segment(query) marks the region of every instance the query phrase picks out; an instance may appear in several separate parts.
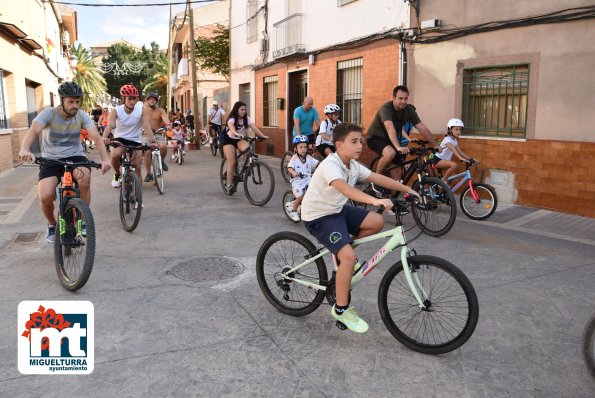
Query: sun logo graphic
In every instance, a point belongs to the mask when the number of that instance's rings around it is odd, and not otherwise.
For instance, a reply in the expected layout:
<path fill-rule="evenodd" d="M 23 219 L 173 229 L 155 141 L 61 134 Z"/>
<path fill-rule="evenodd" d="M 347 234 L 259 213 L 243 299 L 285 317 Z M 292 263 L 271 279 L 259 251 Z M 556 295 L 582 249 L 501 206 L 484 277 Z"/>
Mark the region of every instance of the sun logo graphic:
<path fill-rule="evenodd" d="M 88 301 L 22 301 L 18 307 L 18 364 L 19 372 L 23 374 L 88 374 L 92 372 L 94 367 L 94 308 L 92 303 Z"/>

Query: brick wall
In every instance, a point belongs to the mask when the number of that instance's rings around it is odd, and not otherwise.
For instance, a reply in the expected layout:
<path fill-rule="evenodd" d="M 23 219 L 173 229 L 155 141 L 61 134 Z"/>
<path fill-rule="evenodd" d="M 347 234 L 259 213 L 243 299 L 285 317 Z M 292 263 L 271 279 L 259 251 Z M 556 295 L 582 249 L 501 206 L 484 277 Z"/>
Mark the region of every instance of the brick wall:
<path fill-rule="evenodd" d="M 0 134 L 0 172 L 2 172 L 11 169 L 13 166 L 12 148 L 11 139 L 11 134 Z"/>
<path fill-rule="evenodd" d="M 591 217 L 595 217 L 595 143 L 534 140 L 518 142 L 460 138 L 460 146 L 466 153 L 482 161 L 481 167 L 488 174 L 489 169 L 505 170 L 514 173 L 518 192 L 517 204 L 525 205 Z"/>

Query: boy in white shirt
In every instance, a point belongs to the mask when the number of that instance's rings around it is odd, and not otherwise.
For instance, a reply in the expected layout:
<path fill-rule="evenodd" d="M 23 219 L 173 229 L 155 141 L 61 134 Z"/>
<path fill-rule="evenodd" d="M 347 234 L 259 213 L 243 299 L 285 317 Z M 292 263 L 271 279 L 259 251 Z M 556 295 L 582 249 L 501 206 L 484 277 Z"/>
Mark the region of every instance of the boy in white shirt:
<path fill-rule="evenodd" d="M 291 207 L 289 214 L 293 221 L 297 222 L 301 220 L 298 212 L 298 208 L 302 201 L 306 190 L 311 180 L 311 176 L 319 162 L 318 160 L 307 154 L 308 144 L 308 137 L 304 135 L 298 135 L 293 138 L 294 154 L 288 163 L 287 167 L 288 171 L 291 176 L 291 183 L 293 194 L 295 198 L 294 202 L 289 202 L 285 204 L 288 209 Z"/>
<path fill-rule="evenodd" d="M 349 292 L 356 256 L 352 243 L 351 234 L 357 239 L 380 232 L 384 226 L 384 218 L 379 214 L 369 212 L 362 208 L 345 205 L 348 199 L 358 202 L 391 209 L 393 205 L 391 199 L 378 199 L 354 188 L 356 182 L 364 180 L 397 191 L 406 192 L 418 196 L 415 191 L 391 178 L 374 173 L 356 161 L 360 156 L 363 146 L 362 128 L 353 124 L 347 123 L 336 126 L 333 135 L 333 141 L 336 151 L 321 162 L 313 176 L 303 200 L 301 216 L 307 230 L 332 252 L 339 266 L 336 276 L 336 304 L 332 307 L 331 314 L 334 319 L 342 323 L 354 332 L 363 333 L 368 330 L 368 325 L 349 304 Z"/>

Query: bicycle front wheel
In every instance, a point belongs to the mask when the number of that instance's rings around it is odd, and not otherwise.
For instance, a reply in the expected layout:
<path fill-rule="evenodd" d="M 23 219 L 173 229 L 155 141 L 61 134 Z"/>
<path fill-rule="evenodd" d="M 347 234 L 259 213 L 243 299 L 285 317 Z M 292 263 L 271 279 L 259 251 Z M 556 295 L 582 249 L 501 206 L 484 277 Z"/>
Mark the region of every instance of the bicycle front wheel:
<path fill-rule="evenodd" d="M 281 174 L 284 180 L 289 183 L 291 178 L 291 176 L 287 170 L 287 166 L 290 160 L 293 155 L 293 152 L 289 151 L 286 151 L 281 159 Z"/>
<path fill-rule="evenodd" d="M 316 310 L 323 302 L 325 295 L 325 291 L 306 285 L 310 284 L 326 286 L 328 280 L 326 267 L 322 258 L 287 275 L 290 279 L 282 275 L 305 261 L 307 256 L 315 252 L 316 248 L 306 237 L 294 232 L 280 232 L 272 235 L 263 243 L 259 250 L 256 260 L 256 270 L 259 286 L 268 301 L 281 312 L 293 316 L 304 316 Z M 298 282 L 302 280 L 305 284 Z"/>
<path fill-rule="evenodd" d="M 128 171 L 121 187 L 120 194 L 120 202 L 119 206 L 120 210 L 120 217 L 123 228 L 128 232 L 132 232 L 137 226 L 140 220 L 142 209 L 142 190 L 139 178 L 134 171 Z"/>
<path fill-rule="evenodd" d="M 476 293 L 470 281 L 456 266 L 445 260 L 436 257 L 420 255 L 409 257 L 408 261 L 413 280 L 424 303 L 425 309 L 420 308 L 406 280 L 402 262 L 395 263 L 383 277 L 379 288 L 378 301 L 381 317 L 389 332 L 399 341 L 412 350 L 427 354 L 442 354 L 457 349 L 471 337 L 477 324 L 479 312 L 479 307 Z M 424 300 L 423 291 L 427 297 Z"/>
<path fill-rule="evenodd" d="M 182 165 L 184 161 L 184 157 L 182 149 L 179 149 L 178 152 L 178 158 L 177 160 L 179 165 Z"/>
<path fill-rule="evenodd" d="M 59 221 L 54 246 L 54 253 L 56 270 L 62 286 L 68 290 L 75 291 L 83 287 L 89 279 L 93 267 L 95 252 L 95 233 L 93 216 L 88 206 L 81 198 L 70 198 L 64 207 L 64 211 Z"/>
<path fill-rule="evenodd" d="M 491 216 L 495 212 L 497 205 L 497 198 L 495 190 L 491 186 L 481 183 L 473 183 L 473 188 L 478 198 L 477 202 L 474 197 L 473 193 L 469 187 L 465 188 L 461 194 L 460 199 L 460 205 L 461 209 L 466 216 L 474 220 L 483 220 Z"/>
<path fill-rule="evenodd" d="M 161 159 L 159 155 L 152 155 L 152 169 L 154 178 L 154 182 L 156 186 L 159 193 L 162 194 L 164 193 L 164 173 L 162 168 Z"/>
<path fill-rule="evenodd" d="M 273 172 L 271 168 L 268 164 L 258 161 L 253 161 L 251 165 L 247 167 L 246 171 L 244 173 L 244 190 L 247 198 L 250 203 L 257 206 L 263 206 L 270 200 L 274 192 L 275 182 Z"/>
<path fill-rule="evenodd" d="M 295 196 L 291 190 L 289 190 L 284 193 L 282 200 L 282 204 L 284 211 L 285 216 L 291 221 L 294 223 L 299 223 L 300 221 L 301 220 L 295 221 L 293 220 L 290 214 L 293 208 L 293 204 L 292 202 L 296 199 Z"/>
<path fill-rule="evenodd" d="M 412 187 L 421 197 L 423 201 L 418 205 L 412 207 L 412 215 L 419 228 L 428 235 L 436 237 L 446 234 L 452 227 L 456 219 L 456 202 L 454 194 L 449 188 L 447 184 L 440 179 L 431 177 L 423 177 L 421 183 L 417 180 Z"/>

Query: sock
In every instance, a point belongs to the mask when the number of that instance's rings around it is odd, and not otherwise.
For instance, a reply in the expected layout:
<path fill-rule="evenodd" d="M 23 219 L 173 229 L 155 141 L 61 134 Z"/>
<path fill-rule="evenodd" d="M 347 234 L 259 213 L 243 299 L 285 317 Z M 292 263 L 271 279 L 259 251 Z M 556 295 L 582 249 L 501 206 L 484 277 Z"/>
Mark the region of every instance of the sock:
<path fill-rule="evenodd" d="M 337 315 L 342 315 L 349 307 L 349 305 L 345 306 L 343 306 L 335 305 L 335 311 Z"/>

